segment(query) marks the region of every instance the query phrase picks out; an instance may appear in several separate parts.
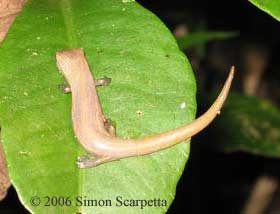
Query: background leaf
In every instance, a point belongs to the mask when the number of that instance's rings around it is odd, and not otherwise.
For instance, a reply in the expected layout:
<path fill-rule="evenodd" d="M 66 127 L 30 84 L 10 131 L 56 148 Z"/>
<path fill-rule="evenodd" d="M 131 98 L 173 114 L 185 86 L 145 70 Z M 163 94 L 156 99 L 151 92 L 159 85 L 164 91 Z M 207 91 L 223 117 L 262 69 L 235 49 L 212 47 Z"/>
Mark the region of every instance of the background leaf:
<path fill-rule="evenodd" d="M 227 152 L 242 151 L 270 157 L 280 157 L 280 111 L 267 101 L 254 97 L 236 94 L 231 93 L 222 111 L 221 117 L 218 118 L 213 126 L 213 132 L 219 133 L 218 136 L 219 148 Z"/>
<path fill-rule="evenodd" d="M 146 156 L 126 159 L 85 170 L 78 170 L 75 163 L 78 156 L 85 153 L 80 147 L 74 137 L 70 115 L 71 103 L 71 94 L 62 94 L 56 87 L 65 80 L 56 69 L 55 55 L 56 51 L 72 48 L 83 47 L 87 56 L 91 68 L 96 78 L 105 76 L 112 77 L 111 86 L 97 89 L 106 115 L 117 123 L 117 136 L 137 138 L 174 128 L 193 120 L 196 110 L 195 93 L 196 89 L 194 77 L 189 64 L 185 57 L 179 50 L 174 38 L 164 25 L 152 14 L 133 1 L 115 0 L 37 0 L 29 2 L 12 27 L 5 41 L 0 48 L 0 114 L 2 129 L 2 137 L 12 183 L 16 189 L 22 202 L 33 213 L 72 213 L 79 211 L 83 213 L 110 213 L 114 212 L 123 213 L 164 213 L 174 198 L 176 186 L 188 157 L 189 144 L 182 143 L 167 150 Z M 115 207 L 116 195 L 128 199 L 167 199 L 167 207 L 147 207 L 143 209 L 136 207 Z M 107 207 L 97 206 L 75 206 L 75 200 L 77 196 L 100 200 L 112 199 L 112 206 Z M 72 206 L 44 206 L 47 196 L 71 197 Z M 30 202 L 32 196 L 38 196 L 41 200 L 40 206 L 32 206 Z M 181 108 L 183 102 L 186 108 Z M 141 116 L 136 112 L 142 112 Z"/>
<path fill-rule="evenodd" d="M 202 31 L 198 32 L 195 32 L 189 33 L 184 36 L 177 39 L 179 47 L 182 49 L 186 49 L 194 46 L 201 45 L 213 40 L 222 40 L 232 38 L 238 35 L 238 33 L 236 32 L 232 32 L 214 31 Z"/>
<path fill-rule="evenodd" d="M 278 0 L 248 0 L 256 6 L 270 15 L 279 21 L 280 21 L 280 1 Z"/>

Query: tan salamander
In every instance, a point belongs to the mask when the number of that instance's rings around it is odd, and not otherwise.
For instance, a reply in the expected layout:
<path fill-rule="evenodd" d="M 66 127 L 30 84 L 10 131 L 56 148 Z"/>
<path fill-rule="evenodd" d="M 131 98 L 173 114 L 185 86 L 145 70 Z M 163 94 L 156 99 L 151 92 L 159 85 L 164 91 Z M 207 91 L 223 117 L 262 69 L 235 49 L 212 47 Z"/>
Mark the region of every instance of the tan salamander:
<path fill-rule="evenodd" d="M 149 154 L 172 146 L 185 140 L 190 138 L 205 128 L 219 113 L 222 106 L 228 94 L 234 74 L 234 67 L 232 67 L 224 86 L 219 96 L 209 109 L 201 116 L 189 124 L 163 133 L 138 139 L 121 139 L 115 136 L 110 130 L 106 124 L 98 97 L 94 80 L 85 57 L 83 49 L 74 49 L 56 53 L 58 69 L 62 72 L 70 86 L 72 94 L 72 120 L 75 134 L 79 142 L 85 150 L 92 154 L 94 158 L 90 158 L 80 157 L 77 162 L 79 168 L 84 168 L 93 167 L 108 162 L 128 157 L 143 155 Z"/>

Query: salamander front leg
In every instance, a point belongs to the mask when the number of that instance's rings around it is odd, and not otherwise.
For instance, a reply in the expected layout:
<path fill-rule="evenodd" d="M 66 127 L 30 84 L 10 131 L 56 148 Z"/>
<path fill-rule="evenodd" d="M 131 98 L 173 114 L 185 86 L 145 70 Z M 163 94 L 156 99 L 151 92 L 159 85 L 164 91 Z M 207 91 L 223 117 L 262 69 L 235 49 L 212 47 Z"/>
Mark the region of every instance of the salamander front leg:
<path fill-rule="evenodd" d="M 71 93 L 71 89 L 69 85 L 66 83 L 62 84 L 61 85 L 60 83 L 59 88 L 63 93 Z"/>
<path fill-rule="evenodd" d="M 101 86 L 108 86 L 111 82 L 111 78 L 109 78 L 105 76 L 106 77 L 94 80 L 95 85 L 96 87 Z M 69 93 L 71 92 L 71 88 L 70 88 L 69 84 L 65 83 L 66 84 L 60 84 L 59 86 L 60 90 L 64 93 Z"/>

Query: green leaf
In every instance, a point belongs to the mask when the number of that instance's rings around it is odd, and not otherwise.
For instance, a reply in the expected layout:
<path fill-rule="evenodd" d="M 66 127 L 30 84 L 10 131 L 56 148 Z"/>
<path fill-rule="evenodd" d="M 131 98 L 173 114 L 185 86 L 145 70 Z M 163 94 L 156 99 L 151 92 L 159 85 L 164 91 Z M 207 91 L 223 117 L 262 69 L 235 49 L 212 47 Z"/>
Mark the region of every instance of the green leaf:
<path fill-rule="evenodd" d="M 279 21 L 280 21 L 280 1 L 278 0 L 249 0 L 249 1 L 260 9 L 264 11 Z"/>
<path fill-rule="evenodd" d="M 97 88 L 105 115 L 116 123 L 118 136 L 125 138 L 138 138 L 168 130 L 180 126 L 193 120 L 196 112 L 195 93 L 196 89 L 195 80 L 190 65 L 184 55 L 179 49 L 172 35 L 157 17 L 132 0 L 38 0 L 30 1 L 16 21 L 0 49 L 0 113 L 2 129 L 2 137 L 7 159 L 11 179 L 23 204 L 33 213 L 74 213 L 78 211 L 84 214 L 89 213 L 162 213 L 166 211 L 174 198 L 177 184 L 189 155 L 189 144 L 181 143 L 169 149 L 145 156 L 129 158 L 99 166 L 91 169 L 79 170 L 75 164 L 77 157 L 85 152 L 79 145 L 72 130 L 71 113 L 71 94 L 62 94 L 57 86 L 65 81 L 56 68 L 55 53 L 60 50 L 83 47 L 95 78 L 106 76 L 113 78 L 109 87 Z M 126 199 L 152 200 L 159 199 L 168 201 L 166 206 L 147 206 L 143 208 L 127 206 L 116 207 L 116 196 Z M 111 206 L 77 206 L 75 199 L 78 195 L 91 200 L 111 200 Z M 47 197 L 69 197 L 72 202 L 71 206 L 63 205 L 63 201 L 58 205 L 44 206 L 47 202 Z M 40 197 L 41 202 L 39 206 L 31 206 L 32 195 Z M 182 109 L 183 103 L 187 105 Z"/>
<path fill-rule="evenodd" d="M 185 49 L 195 46 L 202 45 L 208 42 L 215 40 L 223 40 L 232 38 L 238 36 L 238 33 L 236 32 L 232 32 L 214 31 L 203 31 L 199 32 L 196 32 L 190 33 L 182 37 L 177 39 L 178 44 L 179 46 L 182 50 Z"/>
<path fill-rule="evenodd" d="M 264 156 L 273 157 L 280 157 L 280 111 L 267 101 L 263 100 L 259 98 L 236 94 L 231 93 L 223 109 L 220 117 L 215 122 L 212 131 L 216 133 L 217 139 L 215 139 L 218 143 L 219 148 L 227 152 L 242 151 Z M 211 146 L 217 146 L 216 144 Z"/>

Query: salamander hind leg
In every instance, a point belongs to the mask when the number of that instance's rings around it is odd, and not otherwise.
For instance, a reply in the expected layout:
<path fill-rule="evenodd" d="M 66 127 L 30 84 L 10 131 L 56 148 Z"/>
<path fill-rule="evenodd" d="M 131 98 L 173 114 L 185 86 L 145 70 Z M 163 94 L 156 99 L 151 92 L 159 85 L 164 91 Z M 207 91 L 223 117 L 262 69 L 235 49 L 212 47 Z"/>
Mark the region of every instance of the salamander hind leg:
<path fill-rule="evenodd" d="M 107 119 L 107 117 L 104 121 L 104 126 L 108 133 L 112 136 L 116 136 L 116 131 L 115 124 L 112 124 L 114 123 L 110 120 L 112 119 Z"/>
<path fill-rule="evenodd" d="M 110 157 L 106 157 L 102 156 L 104 157 L 99 156 L 101 157 L 97 157 L 93 159 L 92 159 L 87 156 L 80 156 L 82 157 L 78 157 L 78 159 L 76 163 L 77 163 L 78 168 L 91 168 L 99 165 L 104 163 L 112 161 L 112 158 Z"/>
<path fill-rule="evenodd" d="M 96 88 L 98 86 L 108 86 L 111 82 L 111 78 L 109 78 L 105 76 L 104 78 L 94 80 Z"/>

